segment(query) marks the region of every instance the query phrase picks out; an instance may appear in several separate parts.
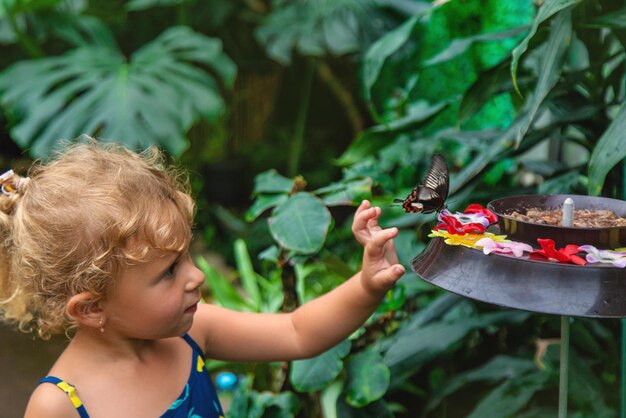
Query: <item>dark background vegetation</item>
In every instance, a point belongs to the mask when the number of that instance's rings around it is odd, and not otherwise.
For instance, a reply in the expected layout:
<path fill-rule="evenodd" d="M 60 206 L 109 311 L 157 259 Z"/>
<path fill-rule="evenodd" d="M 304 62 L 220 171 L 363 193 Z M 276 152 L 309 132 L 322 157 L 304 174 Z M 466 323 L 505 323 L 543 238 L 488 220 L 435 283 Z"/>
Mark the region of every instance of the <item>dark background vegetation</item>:
<path fill-rule="evenodd" d="M 390 203 L 405 196 L 422 176 L 434 151 L 445 155 L 451 170 L 450 210 L 463 210 L 468 203 L 482 203 L 504 195 L 538 193 L 577 193 L 624 198 L 625 112 L 624 104 L 626 7 L 618 0 L 453 0 L 447 1 L 389 0 L 286 1 L 282 0 L 136 0 L 132 1 L 42 0 L 8 0 L 0 3 L 0 164 L 23 171 L 34 158 L 49 158 L 61 141 L 85 134 L 138 149 L 157 144 L 189 171 L 199 207 L 194 252 L 207 277 L 206 299 L 227 307 L 255 311 L 289 310 L 341 283 L 359 268 L 360 252 L 348 229 L 355 206 L 364 197 L 383 207 L 383 225 L 401 227 L 396 244 L 405 265 L 424 248 L 434 216 L 408 215 Z M 558 373 L 559 318 L 490 306 L 444 293 L 409 272 L 369 322 L 351 338 L 318 358 L 288 364 L 207 364 L 212 371 L 233 370 L 241 377 L 229 412 L 230 417 L 556 417 Z M 615 417 L 619 408 L 619 321 L 576 318 L 571 323 L 570 417 Z"/>

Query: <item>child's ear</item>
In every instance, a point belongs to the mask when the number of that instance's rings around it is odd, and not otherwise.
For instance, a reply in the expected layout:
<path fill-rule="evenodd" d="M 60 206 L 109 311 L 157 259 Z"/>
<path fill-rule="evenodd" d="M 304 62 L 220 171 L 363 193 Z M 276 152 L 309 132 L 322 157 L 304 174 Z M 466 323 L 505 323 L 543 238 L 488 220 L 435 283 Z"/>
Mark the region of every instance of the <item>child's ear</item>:
<path fill-rule="evenodd" d="M 87 326 L 95 328 L 101 328 L 103 319 L 102 309 L 100 305 L 100 299 L 90 292 L 82 292 L 71 297 L 68 302 L 66 308 L 66 313 L 78 323 Z"/>

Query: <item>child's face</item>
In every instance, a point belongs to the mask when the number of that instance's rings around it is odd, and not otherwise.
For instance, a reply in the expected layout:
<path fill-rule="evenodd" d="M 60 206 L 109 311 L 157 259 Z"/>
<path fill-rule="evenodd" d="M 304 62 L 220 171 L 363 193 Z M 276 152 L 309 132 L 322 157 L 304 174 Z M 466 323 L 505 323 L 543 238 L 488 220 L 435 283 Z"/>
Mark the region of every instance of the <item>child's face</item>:
<path fill-rule="evenodd" d="M 123 268 L 118 281 L 102 305 L 106 319 L 106 331 L 117 332 L 130 338 L 151 339 L 180 336 L 190 329 L 200 296 L 200 287 L 204 281 L 204 275 L 193 263 L 187 251 L 183 253 L 156 251 L 150 250 L 145 262 Z"/>

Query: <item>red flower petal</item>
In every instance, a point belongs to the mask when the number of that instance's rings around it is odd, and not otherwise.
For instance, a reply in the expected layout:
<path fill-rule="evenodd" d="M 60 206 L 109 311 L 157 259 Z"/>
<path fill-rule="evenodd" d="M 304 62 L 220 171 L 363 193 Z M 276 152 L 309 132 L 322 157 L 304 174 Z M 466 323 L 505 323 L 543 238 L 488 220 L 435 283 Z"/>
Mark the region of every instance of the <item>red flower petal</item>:
<path fill-rule="evenodd" d="M 471 204 L 465 209 L 464 213 L 480 213 L 485 215 L 491 224 L 497 222 L 497 216 L 492 212 L 485 208 L 479 204 Z"/>
<path fill-rule="evenodd" d="M 563 248 L 557 250 L 555 247 L 555 242 L 551 239 L 537 239 L 537 241 L 540 245 L 542 249 L 533 251 L 531 254 L 540 255 L 548 259 L 556 260 L 561 263 L 565 263 L 569 262 L 580 265 L 585 265 L 587 261 L 575 254 L 578 253 L 578 246 L 576 245 L 570 244 Z"/>
<path fill-rule="evenodd" d="M 440 219 L 443 223 L 439 224 L 432 229 L 437 230 L 445 229 L 449 234 L 463 235 L 467 233 L 480 234 L 484 233 L 486 229 L 483 225 L 477 223 L 473 223 L 463 224 L 455 217 L 450 215 L 440 215 Z"/>

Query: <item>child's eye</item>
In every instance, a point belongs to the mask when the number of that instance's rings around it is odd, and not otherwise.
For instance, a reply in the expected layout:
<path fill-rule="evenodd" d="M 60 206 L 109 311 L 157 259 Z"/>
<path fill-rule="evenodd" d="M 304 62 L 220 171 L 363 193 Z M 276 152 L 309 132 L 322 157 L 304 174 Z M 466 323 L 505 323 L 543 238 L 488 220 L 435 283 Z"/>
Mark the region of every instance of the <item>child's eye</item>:
<path fill-rule="evenodd" d="M 176 267 L 178 263 L 177 262 L 173 262 L 175 263 L 172 263 L 165 273 L 164 272 L 163 278 L 167 279 L 173 277 L 175 272 Z"/>

